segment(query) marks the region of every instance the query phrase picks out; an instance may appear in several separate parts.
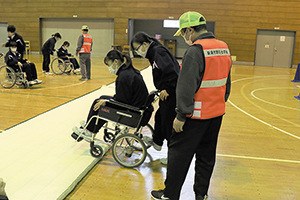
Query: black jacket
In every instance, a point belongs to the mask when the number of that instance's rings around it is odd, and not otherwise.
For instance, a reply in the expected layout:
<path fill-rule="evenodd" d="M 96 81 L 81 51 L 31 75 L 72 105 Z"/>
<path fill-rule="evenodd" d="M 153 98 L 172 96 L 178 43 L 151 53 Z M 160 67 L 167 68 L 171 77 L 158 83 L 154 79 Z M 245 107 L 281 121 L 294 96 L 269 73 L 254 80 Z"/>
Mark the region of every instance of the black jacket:
<path fill-rule="evenodd" d="M 27 59 L 22 59 L 20 54 L 16 52 L 15 54 L 10 51 L 8 51 L 5 56 L 5 61 L 6 65 L 13 68 L 14 69 L 18 68 L 18 64 L 16 63 L 21 62 L 22 64 L 26 63 Z"/>
<path fill-rule="evenodd" d="M 53 55 L 53 51 L 55 51 L 54 47 L 55 47 L 56 40 L 53 36 L 52 38 L 49 38 L 44 44 L 42 48 L 42 51 L 47 53 Z"/>
<path fill-rule="evenodd" d="M 22 37 L 22 36 L 17 33 L 16 32 L 13 38 L 10 36 L 8 37 L 8 41 L 5 45 L 5 47 L 9 47 L 10 46 L 10 42 L 14 41 L 15 42 L 17 43 L 17 51 L 22 54 L 23 54 L 24 50 L 25 52 L 26 45 Z"/>
<path fill-rule="evenodd" d="M 66 58 L 66 56 L 70 56 L 72 55 L 68 53 L 68 50 L 63 48 L 63 46 L 62 46 L 58 49 L 57 56 L 60 58 Z"/>
<path fill-rule="evenodd" d="M 154 84 L 156 88 L 157 89 L 163 91 L 161 90 L 165 90 L 170 94 L 175 94 L 176 87 L 178 76 L 180 69 L 178 61 L 176 59 L 166 47 L 155 44 L 157 43 L 152 42 L 149 47 L 146 54 L 146 57 L 149 61 L 152 67 L 153 79 Z"/>
<path fill-rule="evenodd" d="M 141 74 L 135 71 L 136 70 L 132 68 L 132 66 L 125 69 L 125 64 L 123 64 L 119 69 L 117 72 L 117 77 L 115 83 L 115 87 L 116 93 L 113 98 L 117 101 L 137 107 L 141 108 L 144 104 L 148 95 L 148 91 L 145 83 Z"/>

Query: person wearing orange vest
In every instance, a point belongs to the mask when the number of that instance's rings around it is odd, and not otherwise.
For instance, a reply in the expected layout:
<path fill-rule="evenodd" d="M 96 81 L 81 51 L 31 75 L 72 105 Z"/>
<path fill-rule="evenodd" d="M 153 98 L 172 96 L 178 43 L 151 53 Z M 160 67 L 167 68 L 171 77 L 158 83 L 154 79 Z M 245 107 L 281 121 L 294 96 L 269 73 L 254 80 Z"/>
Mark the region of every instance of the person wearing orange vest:
<path fill-rule="evenodd" d="M 195 167 L 194 191 L 196 200 L 204 200 L 208 198 L 208 192 L 210 181 L 214 167 L 216 158 L 216 149 L 219 131 L 221 126 L 223 116 L 225 113 L 225 103 L 229 97 L 231 86 L 230 70 L 232 63 L 229 48 L 225 42 L 215 39 L 213 33 L 207 31 L 205 17 L 199 13 L 190 11 L 181 15 L 179 22 L 180 27 L 174 36 L 182 36 L 189 46 L 182 59 L 182 67 L 179 76 L 176 88 L 176 110 L 177 114 L 173 124 L 174 133 L 171 137 L 168 152 L 168 159 L 167 174 L 165 182 L 165 188 L 162 190 L 154 190 L 150 193 L 154 199 L 179 200 L 181 189 L 183 185 L 192 160 L 195 155 Z"/>
<path fill-rule="evenodd" d="M 76 53 L 76 57 L 79 53 L 80 67 L 81 71 L 81 75 L 82 77 L 78 80 L 83 81 L 90 80 L 91 76 L 91 54 L 93 42 L 92 36 L 88 34 L 88 27 L 87 25 L 83 25 L 82 28 L 82 35 L 79 36 L 77 46 Z"/>

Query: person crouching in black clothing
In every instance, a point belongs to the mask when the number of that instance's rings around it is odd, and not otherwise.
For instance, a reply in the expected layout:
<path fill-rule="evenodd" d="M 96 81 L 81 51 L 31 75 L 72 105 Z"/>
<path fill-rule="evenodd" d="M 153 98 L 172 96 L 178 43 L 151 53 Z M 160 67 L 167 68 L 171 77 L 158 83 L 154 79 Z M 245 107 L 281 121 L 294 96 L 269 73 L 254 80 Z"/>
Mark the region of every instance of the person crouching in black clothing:
<path fill-rule="evenodd" d="M 57 53 L 58 57 L 64 60 L 68 60 L 68 58 L 73 65 L 74 69 L 74 73 L 78 72 L 80 71 L 79 66 L 79 65 L 76 58 L 70 58 L 71 54 L 69 54 L 67 49 L 70 45 L 71 44 L 67 41 L 64 41 L 63 45 L 59 48 Z"/>
<path fill-rule="evenodd" d="M 20 55 L 17 51 L 17 43 L 13 41 L 11 41 L 9 47 L 10 45 L 9 50 L 6 55 L 5 57 L 5 61 L 6 65 L 12 68 L 16 71 L 19 71 L 20 67 L 26 74 L 26 78 L 29 84 L 30 85 L 34 85 L 42 83 L 42 81 L 37 79 L 37 73 L 36 69 L 35 64 L 31 62 L 26 59 L 25 60 L 21 58 L 21 53 Z"/>

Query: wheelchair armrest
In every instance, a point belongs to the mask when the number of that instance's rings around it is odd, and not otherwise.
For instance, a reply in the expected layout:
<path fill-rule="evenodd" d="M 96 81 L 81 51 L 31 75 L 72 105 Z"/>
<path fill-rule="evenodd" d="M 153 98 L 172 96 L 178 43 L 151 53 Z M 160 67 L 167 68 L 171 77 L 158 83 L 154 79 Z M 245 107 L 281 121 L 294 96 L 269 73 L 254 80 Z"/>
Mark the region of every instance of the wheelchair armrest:
<path fill-rule="evenodd" d="M 123 108 L 129 109 L 135 111 L 139 112 L 140 110 L 140 108 L 136 107 L 126 104 L 119 102 L 113 99 L 111 99 L 106 102 L 109 104 L 110 104 L 122 107 Z"/>

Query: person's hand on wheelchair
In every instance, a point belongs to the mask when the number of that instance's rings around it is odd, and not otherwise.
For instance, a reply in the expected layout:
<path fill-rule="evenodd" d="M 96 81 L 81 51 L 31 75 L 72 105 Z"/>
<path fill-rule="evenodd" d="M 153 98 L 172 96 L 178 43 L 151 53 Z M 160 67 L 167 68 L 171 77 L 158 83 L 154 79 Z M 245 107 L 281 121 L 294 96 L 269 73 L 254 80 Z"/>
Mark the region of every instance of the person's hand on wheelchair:
<path fill-rule="evenodd" d="M 102 105 L 104 106 L 106 102 L 105 101 L 104 99 L 99 99 L 95 105 L 94 106 L 93 110 L 96 111 L 100 108 L 101 104 Z"/>
<path fill-rule="evenodd" d="M 161 101 L 162 99 L 162 101 L 166 100 L 169 95 L 166 90 L 162 90 L 160 93 L 159 97 Z"/>
<path fill-rule="evenodd" d="M 20 62 L 17 63 L 19 67 L 22 67 L 24 65 Z"/>

